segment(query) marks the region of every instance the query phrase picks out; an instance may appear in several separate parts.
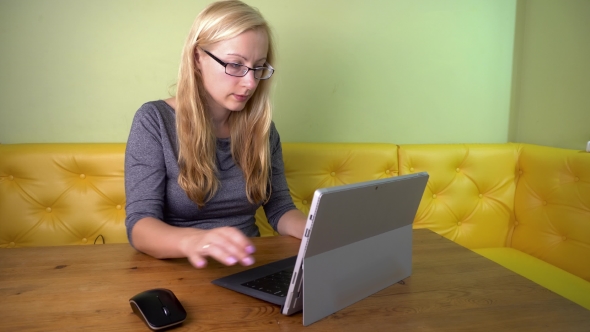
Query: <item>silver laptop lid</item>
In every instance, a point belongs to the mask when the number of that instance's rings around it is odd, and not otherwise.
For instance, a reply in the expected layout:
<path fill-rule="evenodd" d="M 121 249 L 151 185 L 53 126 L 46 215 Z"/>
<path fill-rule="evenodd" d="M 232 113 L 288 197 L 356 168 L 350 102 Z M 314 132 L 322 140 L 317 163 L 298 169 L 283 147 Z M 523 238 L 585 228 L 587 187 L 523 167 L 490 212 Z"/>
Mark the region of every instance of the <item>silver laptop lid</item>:
<path fill-rule="evenodd" d="M 403 279 L 411 275 L 412 224 L 428 179 L 428 173 L 413 174 L 335 187 L 320 189 L 315 192 L 294 272 L 293 280 L 282 313 L 291 314 L 303 309 L 304 325 L 308 325 Z"/>

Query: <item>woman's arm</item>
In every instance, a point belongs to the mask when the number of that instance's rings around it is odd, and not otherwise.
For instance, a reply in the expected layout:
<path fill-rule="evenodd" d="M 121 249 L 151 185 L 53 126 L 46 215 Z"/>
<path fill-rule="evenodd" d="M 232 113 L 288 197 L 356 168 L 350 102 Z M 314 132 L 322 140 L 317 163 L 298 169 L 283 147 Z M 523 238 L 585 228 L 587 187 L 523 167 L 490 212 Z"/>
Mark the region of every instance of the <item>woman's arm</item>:
<path fill-rule="evenodd" d="M 136 249 L 147 254 L 160 259 L 187 257 L 195 267 L 200 268 L 207 266 L 206 257 L 211 257 L 226 265 L 233 265 L 239 263 L 246 266 L 253 264 L 254 260 L 251 255 L 255 250 L 253 245 L 247 237 L 240 231 L 231 227 L 223 227 L 210 230 L 203 230 L 192 228 L 182 228 L 169 225 L 153 217 L 147 217 L 139 220 L 132 229 L 131 237 Z"/>
<path fill-rule="evenodd" d="M 269 223 L 274 229 L 282 235 L 289 235 L 298 238 L 302 238 L 306 223 L 306 216 L 300 211 L 296 207 L 293 202 L 288 185 L 285 174 L 280 136 L 273 123 L 271 123 L 270 142 L 270 147 L 272 152 L 271 161 L 272 174 L 270 186 L 272 186 L 271 195 L 268 201 L 263 205 L 266 216 Z"/>
<path fill-rule="evenodd" d="M 279 219 L 278 226 L 278 232 L 282 235 L 289 235 L 301 239 L 303 236 L 306 224 L 306 216 L 299 210 L 295 209 L 287 212 Z"/>

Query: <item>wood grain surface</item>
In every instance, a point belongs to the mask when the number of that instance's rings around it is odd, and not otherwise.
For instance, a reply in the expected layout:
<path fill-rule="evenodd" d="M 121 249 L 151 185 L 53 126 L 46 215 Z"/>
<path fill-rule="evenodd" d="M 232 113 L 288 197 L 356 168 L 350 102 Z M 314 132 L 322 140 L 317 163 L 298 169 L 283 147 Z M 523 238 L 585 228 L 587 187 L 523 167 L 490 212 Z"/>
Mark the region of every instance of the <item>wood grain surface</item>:
<path fill-rule="evenodd" d="M 136 251 L 127 244 L 0 249 L 0 331 L 150 331 L 131 310 L 129 298 L 145 290 L 156 288 L 168 288 L 176 294 L 188 313 L 187 321 L 172 331 L 470 331 L 590 331 L 590 311 L 428 230 L 414 230 L 413 271 L 412 276 L 307 327 L 302 326 L 302 313 L 291 316 L 281 315 L 280 307 L 210 284 L 212 280 L 247 268 L 240 266 L 227 267 L 212 261 L 206 269 L 198 270 L 192 267 L 186 259 L 158 260 Z M 297 254 L 300 241 L 289 237 L 253 238 L 257 250 L 255 257 L 258 265 Z"/>

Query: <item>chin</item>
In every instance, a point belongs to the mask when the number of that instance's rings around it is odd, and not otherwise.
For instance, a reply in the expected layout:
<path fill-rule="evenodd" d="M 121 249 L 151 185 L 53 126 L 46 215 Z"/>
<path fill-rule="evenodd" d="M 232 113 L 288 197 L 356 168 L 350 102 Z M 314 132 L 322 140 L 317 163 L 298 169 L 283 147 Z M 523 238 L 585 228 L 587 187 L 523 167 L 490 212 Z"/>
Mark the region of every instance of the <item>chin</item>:
<path fill-rule="evenodd" d="M 227 109 L 233 112 L 238 112 L 242 111 L 245 107 L 245 104 L 241 104 L 237 105 L 228 105 Z"/>

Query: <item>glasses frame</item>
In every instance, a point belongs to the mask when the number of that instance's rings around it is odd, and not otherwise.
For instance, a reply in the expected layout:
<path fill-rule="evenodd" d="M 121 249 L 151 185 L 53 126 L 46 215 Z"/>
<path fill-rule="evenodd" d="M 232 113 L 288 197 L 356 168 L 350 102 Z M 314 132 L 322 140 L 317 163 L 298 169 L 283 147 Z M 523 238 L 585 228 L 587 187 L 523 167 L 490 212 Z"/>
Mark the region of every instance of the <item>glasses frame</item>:
<path fill-rule="evenodd" d="M 249 71 L 253 71 L 254 73 L 254 78 L 261 80 L 265 80 L 271 78 L 274 73 L 275 70 L 270 64 L 266 63 L 266 66 L 251 68 L 247 66 L 235 63 L 229 62 L 225 62 L 221 60 L 206 50 L 205 50 L 201 48 L 201 50 L 211 57 L 211 58 L 224 67 L 225 71 L 225 74 L 235 77 L 243 77 L 247 75 Z M 243 75 L 237 75 L 231 74 L 227 72 L 227 66 L 231 64 L 239 66 L 246 68 L 247 68 Z M 266 78 L 260 78 L 256 77 L 256 70 L 259 69 L 264 69 L 270 70 L 271 74 Z"/>

